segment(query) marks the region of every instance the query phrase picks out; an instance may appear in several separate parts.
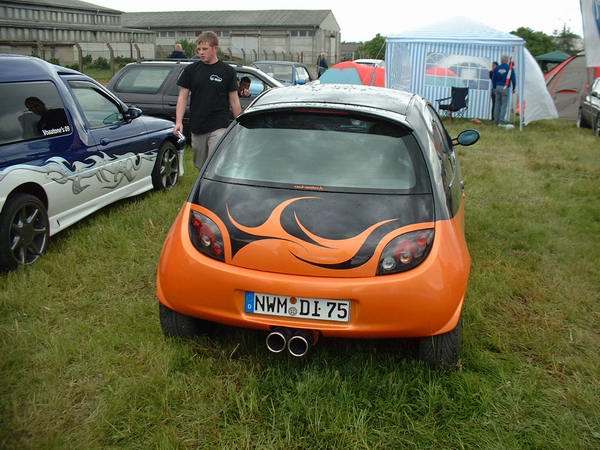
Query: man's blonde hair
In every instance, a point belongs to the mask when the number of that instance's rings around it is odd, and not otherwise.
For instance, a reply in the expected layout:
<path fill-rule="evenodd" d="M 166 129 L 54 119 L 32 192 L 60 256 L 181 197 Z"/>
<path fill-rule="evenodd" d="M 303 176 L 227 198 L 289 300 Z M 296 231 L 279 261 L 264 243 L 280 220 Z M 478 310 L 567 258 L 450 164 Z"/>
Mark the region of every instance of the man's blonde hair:
<path fill-rule="evenodd" d="M 219 45 L 219 41 L 217 36 L 215 32 L 209 31 L 205 31 L 198 36 L 196 40 L 196 44 L 205 43 L 209 44 L 212 47 L 216 47 Z"/>

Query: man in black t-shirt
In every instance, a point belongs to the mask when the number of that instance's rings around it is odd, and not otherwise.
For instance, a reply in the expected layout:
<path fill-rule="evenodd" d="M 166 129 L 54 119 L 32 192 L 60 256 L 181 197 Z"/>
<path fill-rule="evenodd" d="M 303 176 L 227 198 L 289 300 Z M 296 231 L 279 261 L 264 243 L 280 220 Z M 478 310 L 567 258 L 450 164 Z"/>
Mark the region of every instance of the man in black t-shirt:
<path fill-rule="evenodd" d="M 177 134 L 183 131 L 183 119 L 189 95 L 191 91 L 190 118 L 190 128 L 192 136 L 192 147 L 194 154 L 194 164 L 200 170 L 204 163 L 227 128 L 231 112 L 236 117 L 242 112 L 238 96 L 237 81 L 234 69 L 229 65 L 219 61 L 217 57 L 218 39 L 215 33 L 208 31 L 201 34 L 197 40 L 197 53 L 200 60 L 187 66 L 181 74 L 177 82 L 180 87 L 176 110 L 176 124 L 173 132 Z"/>

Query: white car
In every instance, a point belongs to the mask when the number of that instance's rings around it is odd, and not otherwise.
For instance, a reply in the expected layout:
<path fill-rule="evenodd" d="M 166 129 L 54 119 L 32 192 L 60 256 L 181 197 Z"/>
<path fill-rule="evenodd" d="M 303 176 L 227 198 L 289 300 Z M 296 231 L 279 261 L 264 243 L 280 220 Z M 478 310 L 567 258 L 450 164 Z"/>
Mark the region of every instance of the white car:
<path fill-rule="evenodd" d="M 378 59 L 357 59 L 352 62 L 359 64 L 371 66 L 380 67 L 384 66 L 385 62 L 384 60 Z"/>

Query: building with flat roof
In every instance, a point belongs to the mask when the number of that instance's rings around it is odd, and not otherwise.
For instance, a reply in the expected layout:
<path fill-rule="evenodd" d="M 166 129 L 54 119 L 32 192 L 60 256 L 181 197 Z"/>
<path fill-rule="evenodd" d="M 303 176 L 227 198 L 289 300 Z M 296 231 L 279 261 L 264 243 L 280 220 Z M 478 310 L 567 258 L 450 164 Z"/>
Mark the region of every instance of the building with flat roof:
<path fill-rule="evenodd" d="M 122 12 L 78 0 L 0 0 L 0 53 L 14 53 L 38 56 L 48 60 L 53 58 L 63 64 L 70 64 L 77 61 L 78 55 L 101 55 L 107 58 L 112 51 L 114 55 L 131 58 L 143 57 L 154 58 L 156 34 L 152 31 L 122 27 Z"/>
<path fill-rule="evenodd" d="M 122 24 L 128 27 L 151 30 L 157 33 L 157 56 L 165 57 L 172 51 L 175 43 L 181 40 L 195 41 L 196 37 L 203 31 L 214 31 L 219 37 L 221 51 L 233 58 L 237 58 L 250 62 L 258 60 L 299 60 L 308 64 L 315 64 L 319 53 L 324 53 L 330 62 L 340 60 L 340 28 L 331 10 L 252 10 L 250 11 L 192 11 L 170 12 L 146 12 L 124 13 L 122 17 Z"/>

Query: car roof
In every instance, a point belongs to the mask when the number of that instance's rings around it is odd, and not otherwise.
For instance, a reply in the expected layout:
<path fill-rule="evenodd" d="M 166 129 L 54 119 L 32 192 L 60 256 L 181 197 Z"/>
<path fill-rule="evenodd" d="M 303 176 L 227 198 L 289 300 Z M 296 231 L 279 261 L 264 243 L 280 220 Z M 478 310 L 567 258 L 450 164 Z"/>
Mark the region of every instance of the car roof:
<path fill-rule="evenodd" d="M 281 87 L 283 84 L 269 75 L 265 73 L 258 68 L 244 65 L 229 61 L 221 61 L 228 64 L 235 69 L 242 70 L 255 75 L 258 73 L 265 78 L 274 86 Z M 127 66 L 136 65 L 159 65 L 164 64 L 173 65 L 182 64 L 187 65 L 202 61 L 198 59 L 169 59 L 167 60 L 146 60 L 138 62 L 134 62 L 127 64 Z"/>
<path fill-rule="evenodd" d="M 384 61 L 385 60 L 378 59 L 374 59 L 362 58 L 364 59 L 359 59 L 353 60 L 353 62 L 360 63 L 383 63 Z"/>
<path fill-rule="evenodd" d="M 269 64 L 290 65 L 294 65 L 305 66 L 305 64 L 304 63 L 289 61 L 268 60 L 258 60 L 260 61 L 256 61 L 252 64 Z"/>
<path fill-rule="evenodd" d="M 159 59 L 155 60 L 144 60 L 142 61 L 129 63 L 128 65 L 135 65 L 139 64 L 146 65 L 150 65 L 154 64 L 161 65 L 163 64 L 170 65 L 184 64 L 185 65 L 191 64 L 202 61 L 199 59 L 167 59 L 165 60 Z M 258 70 L 256 67 L 248 66 L 240 64 L 235 62 L 229 61 L 220 61 L 235 68 L 241 68 L 250 70 L 254 71 Z"/>
<path fill-rule="evenodd" d="M 39 58 L 30 56 L 6 54 L 0 54 L 0 65 L 2 65 L 2 71 L 0 71 L 0 82 L 27 81 L 54 80 L 60 74 L 81 74 L 74 70 L 55 65 L 47 62 Z"/>
<path fill-rule="evenodd" d="M 246 111 L 246 114 L 258 109 L 266 109 L 270 106 L 276 107 L 282 104 L 325 104 L 343 106 L 351 106 L 375 109 L 406 115 L 409 104 L 414 95 L 408 92 L 377 87 L 352 85 L 328 84 L 311 84 L 281 88 L 269 90 L 259 97 L 255 101 Z"/>

